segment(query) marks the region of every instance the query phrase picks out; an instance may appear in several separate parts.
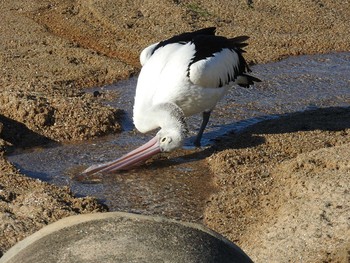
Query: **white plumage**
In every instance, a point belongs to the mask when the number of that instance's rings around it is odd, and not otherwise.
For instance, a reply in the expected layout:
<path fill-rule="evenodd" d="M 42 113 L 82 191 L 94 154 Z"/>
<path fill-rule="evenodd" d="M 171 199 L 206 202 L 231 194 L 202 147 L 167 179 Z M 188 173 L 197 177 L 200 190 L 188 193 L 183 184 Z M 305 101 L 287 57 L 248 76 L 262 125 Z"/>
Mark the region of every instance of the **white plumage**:
<path fill-rule="evenodd" d="M 228 76 L 233 76 L 238 70 L 239 59 L 237 54 L 234 50 L 224 49 L 221 51 L 213 54 L 213 56 L 199 61 L 195 63 L 190 66 L 190 80 L 195 84 L 202 87 L 207 88 L 213 88 L 217 89 L 219 85 L 221 80 L 225 83 L 229 82 Z"/>
<path fill-rule="evenodd" d="M 107 172 L 129 168 L 138 163 L 161 151 L 166 152 L 181 147 L 186 134 L 185 117 L 199 113 L 203 113 L 203 122 L 195 142 L 198 147 L 211 112 L 219 100 L 224 96 L 231 84 L 236 81 L 238 85 L 247 86 L 261 80 L 246 74 L 250 70 L 242 55 L 242 48 L 248 44 L 243 43 L 248 37 L 243 36 L 230 39 L 225 37 L 215 36 L 215 28 L 206 28 L 194 32 L 184 33 L 146 47 L 140 54 L 140 60 L 142 67 L 137 84 L 133 113 L 133 118 L 135 126 L 140 132 L 145 133 L 155 129 L 161 129 L 151 141 L 130 153 L 112 162 L 87 169 L 84 173 Z"/>

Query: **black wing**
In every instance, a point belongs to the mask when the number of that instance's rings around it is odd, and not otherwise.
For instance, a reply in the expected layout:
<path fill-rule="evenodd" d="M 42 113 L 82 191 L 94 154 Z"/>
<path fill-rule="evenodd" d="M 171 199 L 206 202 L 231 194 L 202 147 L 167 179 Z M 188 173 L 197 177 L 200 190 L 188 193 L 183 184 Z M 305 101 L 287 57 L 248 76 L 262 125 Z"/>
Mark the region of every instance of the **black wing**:
<path fill-rule="evenodd" d="M 248 46 L 245 42 L 249 37 L 245 36 L 241 36 L 229 39 L 221 36 L 207 35 L 198 35 L 193 38 L 192 43 L 195 47 L 196 51 L 192 60 L 188 67 L 188 76 L 193 83 L 206 87 L 222 87 L 237 79 L 236 84 L 243 86 L 248 86 L 261 80 L 246 74 L 250 70 L 242 54 L 244 52 L 243 47 Z"/>
<path fill-rule="evenodd" d="M 182 43 L 184 44 L 189 42 L 193 40 L 196 36 L 205 35 L 210 35 L 214 36 L 215 34 L 216 28 L 214 27 L 208 27 L 210 28 L 206 28 L 191 32 L 186 32 L 172 37 L 166 40 L 159 42 L 155 47 L 152 52 L 152 55 L 158 48 L 163 47 L 169 44 L 176 43 Z"/>

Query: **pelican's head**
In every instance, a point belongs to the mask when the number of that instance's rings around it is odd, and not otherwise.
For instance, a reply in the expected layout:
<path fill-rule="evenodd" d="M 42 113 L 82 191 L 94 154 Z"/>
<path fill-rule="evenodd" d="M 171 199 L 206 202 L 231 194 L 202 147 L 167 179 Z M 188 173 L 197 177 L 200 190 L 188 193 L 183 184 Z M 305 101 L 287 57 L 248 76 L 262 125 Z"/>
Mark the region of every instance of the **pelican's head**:
<path fill-rule="evenodd" d="M 158 140 L 158 144 L 161 152 L 170 152 L 174 150 L 182 147 L 184 140 L 186 132 L 186 130 L 181 128 L 182 127 L 178 127 L 178 129 L 166 129 L 164 128 L 159 131 L 156 136 Z"/>
<path fill-rule="evenodd" d="M 108 173 L 119 170 L 125 170 L 133 167 L 152 157 L 154 155 L 161 152 L 170 152 L 181 147 L 186 136 L 187 132 L 186 126 L 182 116 L 183 115 L 177 116 L 174 114 L 163 124 L 165 124 L 158 132 L 154 138 L 153 138 L 145 144 L 141 146 L 127 154 L 113 161 L 104 164 L 91 166 L 83 172 L 83 174 L 90 175 L 98 172 L 101 173 Z"/>

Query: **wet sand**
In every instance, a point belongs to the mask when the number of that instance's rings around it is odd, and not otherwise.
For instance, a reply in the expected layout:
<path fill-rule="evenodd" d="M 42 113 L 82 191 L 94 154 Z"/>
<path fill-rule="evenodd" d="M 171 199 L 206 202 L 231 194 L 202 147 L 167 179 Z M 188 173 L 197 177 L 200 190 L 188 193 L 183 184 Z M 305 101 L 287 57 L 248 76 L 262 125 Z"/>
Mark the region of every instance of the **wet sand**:
<path fill-rule="evenodd" d="M 278 3 L 255 1 L 250 6 L 244 1 L 233 3 L 229 1 L 199 1 L 195 4 L 179 1 L 157 1 L 158 10 L 154 9 L 154 2 L 70 1 L 15 1 L 0 2 L 1 21 L 0 57 L 1 71 L 0 86 L 2 90 L 0 97 L 1 162 L 0 181 L 0 255 L 18 241 L 49 223 L 71 214 L 105 211 L 94 198 L 76 198 L 69 191 L 26 177 L 6 161 L 6 152 L 15 147 L 29 147 L 50 142 L 66 142 L 91 138 L 120 131 L 119 118 L 121 112 L 101 103 L 105 98 L 118 95 L 107 93 L 98 97 L 82 92 L 83 88 L 105 85 L 136 74 L 139 70 L 138 55 L 141 49 L 147 45 L 172 34 L 205 26 L 217 26 L 220 34 L 232 36 L 243 34 L 251 36 L 246 56 L 251 63 L 264 63 L 293 55 L 323 53 L 350 50 L 349 6 L 343 1 L 324 2 L 320 1 L 285 1 Z M 209 199 L 205 209 L 204 223 L 237 243 L 257 262 L 347 262 L 349 258 L 349 182 L 349 109 L 332 108 L 292 116 L 286 119 L 259 124 L 239 136 L 228 136 L 226 141 L 218 142 L 215 149 L 203 162 L 211 171 L 219 191 Z"/>

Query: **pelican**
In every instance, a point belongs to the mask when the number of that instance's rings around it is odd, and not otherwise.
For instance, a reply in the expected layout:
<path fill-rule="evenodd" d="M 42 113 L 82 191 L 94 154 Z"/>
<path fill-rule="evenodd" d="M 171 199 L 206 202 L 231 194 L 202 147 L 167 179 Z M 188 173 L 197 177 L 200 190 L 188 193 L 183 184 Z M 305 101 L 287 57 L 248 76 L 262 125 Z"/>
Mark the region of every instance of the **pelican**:
<path fill-rule="evenodd" d="M 140 60 L 142 67 L 138 78 L 133 110 L 133 121 L 137 130 L 144 133 L 160 128 L 155 137 L 142 146 L 115 160 L 104 164 L 91 166 L 82 173 L 89 175 L 96 173 L 108 173 L 118 170 L 126 170 L 160 152 L 169 152 L 181 147 L 187 134 L 185 118 L 195 114 L 202 113 L 203 117 L 202 123 L 194 142 L 195 146 L 200 146 L 200 142 L 211 113 L 217 103 L 227 92 L 230 87 L 234 84 L 246 87 L 260 81 L 259 79 L 247 74 L 250 70 L 243 56 L 243 48 L 248 44 L 244 42 L 250 37 L 244 36 L 229 38 L 215 35 L 216 27 L 210 27 L 191 32 L 183 33 L 146 47 L 140 54 Z"/>

